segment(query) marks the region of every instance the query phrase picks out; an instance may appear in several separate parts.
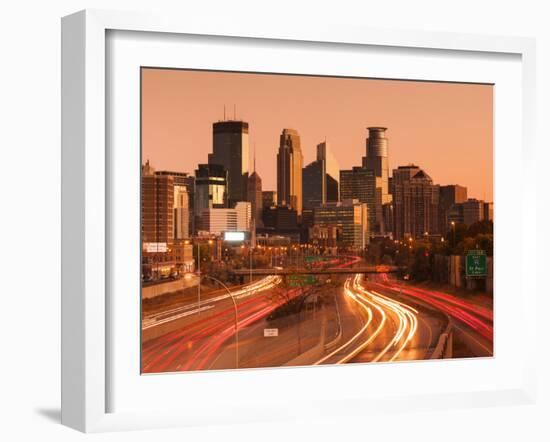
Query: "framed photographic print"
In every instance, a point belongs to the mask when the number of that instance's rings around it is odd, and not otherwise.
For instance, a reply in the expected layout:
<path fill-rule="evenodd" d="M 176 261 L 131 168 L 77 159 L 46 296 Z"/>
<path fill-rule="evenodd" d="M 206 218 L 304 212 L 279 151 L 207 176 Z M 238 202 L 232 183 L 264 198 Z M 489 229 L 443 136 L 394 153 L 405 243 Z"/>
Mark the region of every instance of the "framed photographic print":
<path fill-rule="evenodd" d="M 534 86 L 533 41 L 525 39 L 340 28 L 214 27 L 200 20 L 182 24 L 169 18 L 86 10 L 63 19 L 63 423 L 84 431 L 248 421 L 402 410 L 412 407 L 451 408 L 532 401 L 534 389 L 534 322 L 517 311 L 533 312 L 534 282 L 525 276 L 526 259 L 534 245 L 510 239 L 528 235 L 534 221 L 533 179 L 528 172 L 533 158 L 532 127 Z"/>

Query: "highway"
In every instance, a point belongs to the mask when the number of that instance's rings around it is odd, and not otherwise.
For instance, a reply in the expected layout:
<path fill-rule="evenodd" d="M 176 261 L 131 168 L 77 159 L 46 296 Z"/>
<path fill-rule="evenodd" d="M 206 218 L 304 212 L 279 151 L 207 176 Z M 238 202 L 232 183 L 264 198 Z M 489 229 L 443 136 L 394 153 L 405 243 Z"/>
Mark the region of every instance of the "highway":
<path fill-rule="evenodd" d="M 316 285 L 303 287 L 286 287 L 282 275 L 269 275 L 233 290 L 232 295 L 237 305 L 237 319 L 232 299 L 227 292 L 217 291 L 205 297 L 200 306 L 196 300 L 142 317 L 142 333 L 156 330 L 166 325 L 176 324 L 177 328 L 144 341 L 142 345 L 142 373 L 308 365 L 383 362 L 428 359 L 433 358 L 443 333 L 452 329 L 457 357 L 491 356 L 493 346 L 492 309 L 448 294 L 402 283 L 387 275 L 337 274 L 327 270 L 329 277 L 319 279 Z M 358 258 L 344 257 L 332 265 L 331 269 L 359 266 Z"/>

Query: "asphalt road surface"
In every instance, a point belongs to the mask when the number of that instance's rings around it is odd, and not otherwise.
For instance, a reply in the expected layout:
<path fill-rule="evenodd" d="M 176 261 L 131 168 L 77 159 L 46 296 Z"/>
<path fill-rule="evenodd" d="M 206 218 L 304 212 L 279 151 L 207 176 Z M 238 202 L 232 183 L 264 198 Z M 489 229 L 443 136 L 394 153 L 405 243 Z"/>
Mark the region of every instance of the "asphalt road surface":
<path fill-rule="evenodd" d="M 354 363 L 363 363 L 429 359 L 434 356 L 443 333 L 452 331 L 453 357 L 493 356 L 493 317 L 491 309 L 449 294 L 400 283 L 384 275 L 366 278 L 359 274 L 321 278 L 316 286 L 296 287 L 285 286 L 282 277 L 274 275 L 266 277 L 234 290 L 231 295 L 223 291 L 213 292 L 200 303 L 194 300 L 143 317 L 141 330 L 149 332 L 171 325 L 173 329 L 142 342 L 142 373 L 155 373 L 181 371 Z M 356 259 L 341 262 L 338 267 L 356 264 Z"/>

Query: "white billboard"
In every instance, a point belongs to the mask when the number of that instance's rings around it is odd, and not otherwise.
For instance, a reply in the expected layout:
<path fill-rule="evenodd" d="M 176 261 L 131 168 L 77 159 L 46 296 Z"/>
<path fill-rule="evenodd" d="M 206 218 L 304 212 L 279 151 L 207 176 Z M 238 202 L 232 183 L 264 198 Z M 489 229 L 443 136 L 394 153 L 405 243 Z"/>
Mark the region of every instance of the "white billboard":
<path fill-rule="evenodd" d="M 227 231 L 229 232 L 224 232 L 224 241 L 244 241 L 245 239 L 245 232 L 241 231 Z"/>
<path fill-rule="evenodd" d="M 166 253 L 167 251 L 167 243 L 163 242 L 164 243 L 149 242 L 143 244 L 143 248 L 145 252 L 150 253 Z"/>

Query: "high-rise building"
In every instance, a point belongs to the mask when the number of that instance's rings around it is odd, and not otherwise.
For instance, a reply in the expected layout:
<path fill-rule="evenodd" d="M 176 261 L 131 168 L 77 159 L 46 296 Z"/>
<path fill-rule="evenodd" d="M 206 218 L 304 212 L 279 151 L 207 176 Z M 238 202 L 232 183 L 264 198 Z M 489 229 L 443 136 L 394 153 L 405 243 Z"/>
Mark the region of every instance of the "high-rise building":
<path fill-rule="evenodd" d="M 325 162 L 326 180 L 325 186 L 326 188 L 326 202 L 335 202 L 339 200 L 339 174 L 340 170 L 338 162 L 333 155 L 329 143 L 325 141 L 317 145 L 317 161 L 323 160 Z"/>
<path fill-rule="evenodd" d="M 327 200 L 327 190 L 326 186 L 327 182 L 326 169 L 326 164 L 324 160 L 317 160 L 304 167 L 302 171 L 303 208 L 313 208 L 325 203 Z"/>
<path fill-rule="evenodd" d="M 357 200 L 342 200 L 344 201 L 327 203 L 319 207 L 314 209 L 314 216 L 313 226 L 310 230 L 312 238 L 319 232 L 326 232 L 327 228 L 336 232 L 341 230 L 341 234 L 338 239 L 338 246 L 350 248 L 357 250 L 363 250 L 369 242 L 368 212 L 367 203 L 362 203 Z"/>
<path fill-rule="evenodd" d="M 446 185 L 440 187 L 439 207 L 439 211 L 440 233 L 445 234 L 451 227 L 449 216 L 450 211 L 452 206 L 456 204 L 465 202 L 467 199 L 467 188 L 459 185 Z"/>
<path fill-rule="evenodd" d="M 450 227 L 446 229 L 449 231 L 453 225 L 464 224 L 464 206 L 462 202 L 457 204 L 453 204 L 448 211 L 447 217 L 447 221 Z"/>
<path fill-rule="evenodd" d="M 393 171 L 393 178 L 394 234 L 394 239 L 402 239 L 406 237 L 421 238 L 426 236 L 440 233 L 438 220 L 439 208 L 439 185 L 434 185 L 431 178 L 422 170 L 415 165 L 399 167 Z"/>
<path fill-rule="evenodd" d="M 469 226 L 484 219 L 484 201 L 473 198 L 469 198 L 464 202 L 462 203 L 463 209 L 464 224 Z"/>
<path fill-rule="evenodd" d="M 381 192 L 376 186 L 376 178 L 374 170 L 361 167 L 354 167 L 350 170 L 340 170 L 340 201 L 355 199 L 362 203 L 366 203 L 368 208 L 369 233 L 373 233 L 381 223 L 382 214 L 381 197 Z"/>
<path fill-rule="evenodd" d="M 252 215 L 252 219 L 254 223 L 254 227 L 257 228 L 262 227 L 263 196 L 262 191 L 262 181 L 260 177 L 255 170 L 248 178 L 248 188 L 247 190 L 248 200 L 251 204 Z"/>
<path fill-rule="evenodd" d="M 473 198 L 469 198 L 465 201 L 454 204 L 450 207 L 448 217 L 449 225 L 453 222 L 457 224 L 464 224 L 468 227 L 477 222 L 485 220 L 493 220 L 493 202 L 486 202 Z"/>
<path fill-rule="evenodd" d="M 410 164 L 405 166 L 400 166 L 396 169 L 393 170 L 392 175 L 392 186 L 395 191 L 395 185 L 404 184 L 402 183 L 407 182 L 422 169 L 414 164 Z"/>
<path fill-rule="evenodd" d="M 264 208 L 273 206 L 277 204 L 277 192 L 275 191 L 269 190 L 271 191 L 262 191 L 262 207 Z"/>
<path fill-rule="evenodd" d="M 277 201 L 279 205 L 286 205 L 296 210 L 300 217 L 302 210 L 302 171 L 303 157 L 300 142 L 300 137 L 297 131 L 293 129 L 283 129 L 280 138 L 280 143 L 277 158 Z"/>
<path fill-rule="evenodd" d="M 172 176 L 174 181 L 174 238 L 179 239 L 186 238 L 194 232 L 194 200 L 195 178 L 187 173 L 170 171 L 156 171 L 154 175 L 161 176 Z M 187 226 L 182 225 L 183 219 L 187 219 Z M 182 198 L 184 198 L 188 201 L 185 204 Z M 185 192 L 186 196 L 180 195 Z"/>
<path fill-rule="evenodd" d="M 219 236 L 228 231 L 250 231 L 251 213 L 251 204 L 248 202 L 237 202 L 234 208 L 214 208 L 202 210 L 200 216 L 200 230 L 210 234 Z"/>
<path fill-rule="evenodd" d="M 200 217 L 203 210 L 217 208 L 227 208 L 227 171 L 222 165 L 212 164 L 199 164 L 198 168 L 195 172 L 195 205 L 194 209 L 196 217 Z"/>
<path fill-rule="evenodd" d="M 189 199 L 188 193 L 186 187 L 182 186 L 174 185 L 174 218 L 173 237 L 177 240 L 188 238 L 190 233 L 190 222 Z"/>
<path fill-rule="evenodd" d="M 247 201 L 247 182 L 249 170 L 249 126 L 247 122 L 241 121 L 230 120 L 217 122 L 213 124 L 213 151 L 208 157 L 208 163 L 212 165 L 221 165 L 227 170 L 227 198 L 231 208 L 238 201 Z"/>
<path fill-rule="evenodd" d="M 174 178 L 169 175 L 156 175 L 154 170 L 148 161 L 142 166 L 141 187 L 141 230 L 143 243 L 172 243 L 174 238 Z"/>
<path fill-rule="evenodd" d="M 387 128 L 383 127 L 368 127 L 369 134 L 366 140 L 366 155 L 363 159 L 363 167 L 374 170 L 375 175 L 378 179 L 377 185 L 381 190 L 381 205 L 392 201 L 389 191 L 389 174 L 388 151 L 388 140 L 385 136 Z"/>

